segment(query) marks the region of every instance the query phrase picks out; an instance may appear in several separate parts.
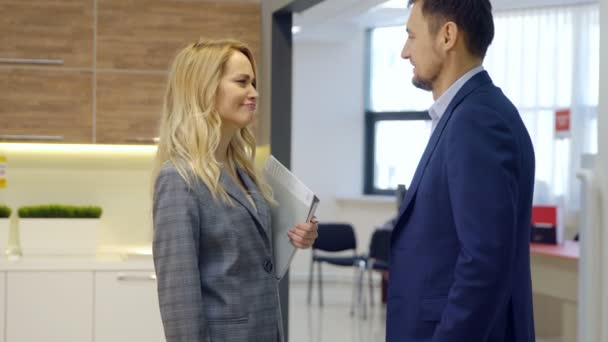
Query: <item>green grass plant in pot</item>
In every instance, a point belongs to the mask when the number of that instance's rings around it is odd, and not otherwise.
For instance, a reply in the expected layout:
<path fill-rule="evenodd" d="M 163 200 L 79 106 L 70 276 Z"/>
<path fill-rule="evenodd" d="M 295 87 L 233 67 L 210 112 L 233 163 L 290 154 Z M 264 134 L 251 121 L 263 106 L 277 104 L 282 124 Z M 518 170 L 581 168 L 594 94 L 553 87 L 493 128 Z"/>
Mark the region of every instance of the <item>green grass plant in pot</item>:
<path fill-rule="evenodd" d="M 26 206 L 18 208 L 20 241 L 23 255 L 42 255 L 91 256 L 96 254 L 99 225 L 99 220 L 102 214 L 102 209 L 97 206 L 80 206 L 57 204 L 48 204 L 46 205 Z"/>
<path fill-rule="evenodd" d="M 4 254 L 8 247 L 10 224 L 11 208 L 5 205 L 0 205 L 0 253 Z"/>

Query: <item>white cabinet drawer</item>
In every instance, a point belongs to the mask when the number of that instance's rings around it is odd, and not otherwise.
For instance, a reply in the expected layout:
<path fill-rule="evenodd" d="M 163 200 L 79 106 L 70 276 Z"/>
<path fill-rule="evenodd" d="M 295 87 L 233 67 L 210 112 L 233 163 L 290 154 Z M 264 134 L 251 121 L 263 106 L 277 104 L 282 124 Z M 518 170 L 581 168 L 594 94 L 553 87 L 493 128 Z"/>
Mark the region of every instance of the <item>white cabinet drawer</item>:
<path fill-rule="evenodd" d="M 10 294 L 6 298 L 7 313 L 6 322 L 6 341 L 19 342 L 38 342 L 42 341 L 57 342 L 83 342 L 92 341 L 93 323 L 93 272 L 82 271 L 82 272 L 7 272 L 6 293 Z"/>
<path fill-rule="evenodd" d="M 154 342 L 165 342 L 160 314 L 154 272 L 116 272 L 96 271 L 95 276 L 95 342 L 128 342 L 139 341 Z"/>
<path fill-rule="evenodd" d="M 6 292 L 6 272 L 0 272 L 0 342 L 4 342 L 5 332 L 5 322 L 6 302 L 5 294 Z"/>

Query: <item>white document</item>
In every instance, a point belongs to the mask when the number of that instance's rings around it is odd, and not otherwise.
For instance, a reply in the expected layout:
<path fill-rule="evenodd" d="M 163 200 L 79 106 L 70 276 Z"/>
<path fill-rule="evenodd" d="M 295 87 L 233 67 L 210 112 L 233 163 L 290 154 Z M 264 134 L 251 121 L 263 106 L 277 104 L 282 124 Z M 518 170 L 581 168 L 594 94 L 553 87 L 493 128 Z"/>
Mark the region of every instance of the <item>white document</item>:
<path fill-rule="evenodd" d="M 311 221 L 320 199 L 286 168 L 271 155 L 266 162 L 264 168 L 264 175 L 266 180 L 271 187 L 273 191 L 274 198 L 279 205 L 271 206 L 272 228 L 272 240 L 274 256 L 274 261 L 275 277 L 280 280 L 286 272 L 296 251 L 296 247 L 291 244 L 288 234 L 289 229 L 293 228 L 297 224 Z"/>

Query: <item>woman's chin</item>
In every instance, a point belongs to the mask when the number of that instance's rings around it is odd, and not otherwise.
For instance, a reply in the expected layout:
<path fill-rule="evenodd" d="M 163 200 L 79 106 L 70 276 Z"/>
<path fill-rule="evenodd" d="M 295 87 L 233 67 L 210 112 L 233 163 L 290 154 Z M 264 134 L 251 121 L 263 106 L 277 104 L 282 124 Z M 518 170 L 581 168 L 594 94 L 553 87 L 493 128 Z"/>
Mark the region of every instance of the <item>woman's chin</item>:
<path fill-rule="evenodd" d="M 253 113 L 247 113 L 236 116 L 234 116 L 230 118 L 223 118 L 224 125 L 230 126 L 238 130 L 243 129 L 251 125 L 254 121 L 255 117 Z"/>
<path fill-rule="evenodd" d="M 244 119 L 242 123 L 242 128 L 244 128 L 250 125 L 254 122 L 255 117 L 255 113 L 250 112 L 246 114 L 245 114 L 243 118 Z"/>

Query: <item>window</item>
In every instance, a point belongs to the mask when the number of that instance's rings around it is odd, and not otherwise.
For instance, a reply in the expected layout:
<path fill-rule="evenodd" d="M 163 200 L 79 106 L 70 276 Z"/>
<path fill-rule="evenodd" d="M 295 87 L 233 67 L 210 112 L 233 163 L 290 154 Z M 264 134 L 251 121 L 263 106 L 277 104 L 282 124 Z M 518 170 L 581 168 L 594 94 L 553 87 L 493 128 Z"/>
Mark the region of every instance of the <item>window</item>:
<path fill-rule="evenodd" d="M 595 4 L 580 5 L 539 9 L 510 11 L 495 13 L 495 38 L 484 61 L 484 67 L 490 74 L 495 84 L 501 88 L 518 109 L 533 141 L 536 155 L 536 178 L 535 201 L 561 204 L 568 203 L 571 209 L 578 208 L 578 182 L 575 177 L 583 153 L 597 153 L 597 112 L 599 73 L 599 6 Z M 373 28 L 368 35 L 369 45 L 368 96 L 366 118 L 366 152 L 365 193 L 389 193 L 402 183 L 408 186 L 430 135 L 430 125 L 421 114 L 432 105 L 432 94 L 417 89 L 410 83 L 412 70 L 409 61 L 401 59 L 400 52 L 406 37 L 405 27 Z M 554 135 L 554 112 L 564 108 L 571 108 L 572 131 L 569 139 L 556 139 Z"/>
<path fill-rule="evenodd" d="M 428 141 L 431 131 L 431 122 L 427 112 L 366 112 L 366 147 L 366 159 L 370 161 L 373 155 L 373 163 L 367 163 L 367 167 L 374 167 L 366 172 L 370 177 L 365 180 L 365 192 L 369 194 L 393 194 L 398 184 L 404 184 L 408 189 L 411 180 Z"/>
<path fill-rule="evenodd" d="M 431 93 L 416 88 L 410 83 L 413 75 L 410 63 L 400 57 L 402 44 L 405 40 L 405 28 L 400 26 L 377 28 L 369 31 L 367 36 L 369 47 L 368 73 L 369 95 L 366 114 L 366 150 L 365 154 L 366 166 L 364 188 L 365 194 L 393 194 L 398 184 L 403 184 L 408 188 L 420 158 L 424 152 L 431 130 L 431 122 L 427 110 L 433 102 Z"/>

